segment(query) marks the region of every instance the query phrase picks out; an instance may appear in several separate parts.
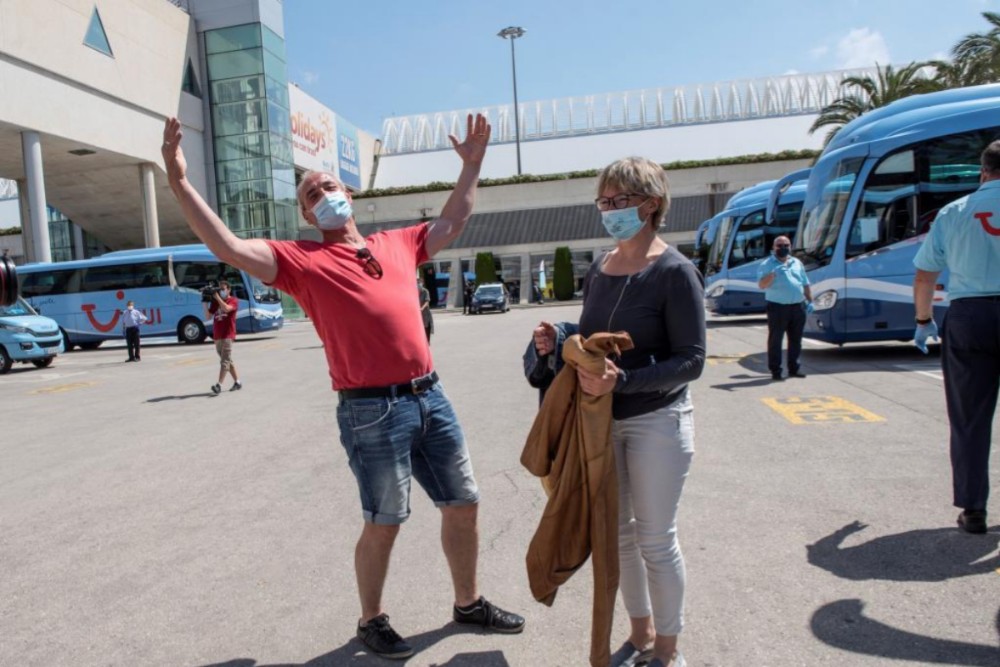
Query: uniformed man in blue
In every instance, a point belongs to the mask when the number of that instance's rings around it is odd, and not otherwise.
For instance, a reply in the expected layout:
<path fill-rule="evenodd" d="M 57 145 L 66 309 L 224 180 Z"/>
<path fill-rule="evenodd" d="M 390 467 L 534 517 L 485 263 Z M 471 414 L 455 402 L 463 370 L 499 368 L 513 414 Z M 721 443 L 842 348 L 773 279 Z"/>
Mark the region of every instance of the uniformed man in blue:
<path fill-rule="evenodd" d="M 958 518 L 959 527 L 970 533 L 987 532 L 986 514 L 989 486 L 988 466 L 991 442 L 991 430 L 1000 384 L 1000 141 L 993 141 L 981 155 L 980 187 L 977 191 L 946 206 L 940 210 L 915 259 L 914 301 L 916 318 L 915 345 L 926 353 L 927 339 L 939 337 L 932 306 L 938 274 L 947 268 L 950 304 L 942 323 L 942 366 L 950 430 L 950 448 L 953 478 L 954 505 L 963 509 Z"/>
<path fill-rule="evenodd" d="M 758 270 L 758 285 L 765 293 L 768 327 L 768 366 L 774 381 L 783 381 L 781 360 L 782 342 L 786 335 L 788 340 L 787 361 L 789 377 L 804 378 L 805 374 L 801 372 L 799 362 L 803 332 L 807 314 L 812 312 L 812 296 L 807 275 L 803 265 L 798 259 L 790 255 L 791 243 L 787 236 L 778 236 L 773 243 L 773 253 L 762 262 Z"/>

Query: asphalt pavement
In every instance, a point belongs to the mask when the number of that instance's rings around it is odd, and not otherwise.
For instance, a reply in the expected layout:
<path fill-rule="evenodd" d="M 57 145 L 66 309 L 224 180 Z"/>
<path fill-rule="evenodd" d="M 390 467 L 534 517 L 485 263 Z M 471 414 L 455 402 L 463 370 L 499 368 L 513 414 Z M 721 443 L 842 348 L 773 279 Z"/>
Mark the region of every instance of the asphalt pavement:
<path fill-rule="evenodd" d="M 48 370 L 19 365 L 0 379 L 4 426 L 0 446 L 0 666 L 156 665 L 198 667 L 390 665 L 368 654 L 354 637 L 358 608 L 352 561 L 361 518 L 356 488 L 337 435 L 335 403 L 320 344 L 308 321 L 296 321 L 274 335 L 240 338 L 233 352 L 245 389 L 212 395 L 218 365 L 213 346 L 147 342 L 140 363 L 127 363 L 121 345 L 63 355 Z M 958 532 L 951 497 L 948 431 L 938 353 L 926 357 L 907 344 L 837 347 L 807 342 L 802 358 L 807 378 L 771 383 L 764 357 L 766 329 L 762 318 L 711 319 L 705 373 L 693 386 L 697 451 L 681 504 L 679 534 L 687 565 L 686 625 L 680 644 L 691 667 L 748 666 L 1000 665 L 1000 506 L 995 499 L 987 536 Z M 394 627 L 412 640 L 418 653 L 402 663 L 414 667 L 525 667 L 587 664 L 592 586 L 589 567 L 577 572 L 549 608 L 532 600 L 523 559 L 545 500 L 539 482 L 519 466 L 519 455 L 537 407 L 537 396 L 522 377 L 521 355 L 538 320 L 576 320 L 580 305 L 519 306 L 505 314 L 436 313 L 432 348 L 439 374 L 465 429 L 482 494 L 480 584 L 487 598 L 528 618 L 520 636 L 495 636 L 461 629 L 450 622 L 451 584 L 440 546 L 438 512 L 417 487 L 394 553 L 384 599 Z M 620 603 L 615 618 L 615 646 L 627 637 L 627 617 Z M 992 480 L 1000 481 L 1000 458 L 993 456 Z"/>

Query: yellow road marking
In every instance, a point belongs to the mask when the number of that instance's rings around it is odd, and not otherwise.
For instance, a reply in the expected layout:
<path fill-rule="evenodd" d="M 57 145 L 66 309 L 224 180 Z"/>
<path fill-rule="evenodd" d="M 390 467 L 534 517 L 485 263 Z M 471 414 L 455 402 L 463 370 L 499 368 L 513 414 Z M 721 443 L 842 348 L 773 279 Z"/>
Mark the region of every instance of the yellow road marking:
<path fill-rule="evenodd" d="M 816 397 L 762 398 L 763 402 L 777 412 L 792 424 L 882 422 L 885 418 L 868 411 L 847 400 L 832 396 L 820 396 Z"/>
<path fill-rule="evenodd" d="M 178 366 L 182 366 L 199 365 L 207 363 L 207 361 L 203 359 L 190 359 L 186 360 L 180 361 L 174 363 L 173 365 Z"/>
<path fill-rule="evenodd" d="M 708 355 L 706 358 L 706 363 L 711 366 L 723 364 L 737 363 L 750 355 L 732 354 L 722 354 L 720 355 Z"/>
<path fill-rule="evenodd" d="M 78 383 L 73 383 L 46 387 L 28 392 L 30 394 L 40 394 L 59 393 L 71 391 L 96 385 L 98 383 L 92 382 L 80 382 Z"/>

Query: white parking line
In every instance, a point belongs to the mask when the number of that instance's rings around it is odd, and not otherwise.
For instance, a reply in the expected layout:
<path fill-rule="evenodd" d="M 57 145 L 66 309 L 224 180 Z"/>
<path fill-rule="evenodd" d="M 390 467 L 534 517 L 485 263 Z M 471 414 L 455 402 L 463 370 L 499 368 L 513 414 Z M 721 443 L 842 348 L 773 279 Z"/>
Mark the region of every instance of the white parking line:
<path fill-rule="evenodd" d="M 897 364 L 893 366 L 898 369 L 923 375 L 939 381 L 943 381 L 943 372 L 932 364 Z"/>

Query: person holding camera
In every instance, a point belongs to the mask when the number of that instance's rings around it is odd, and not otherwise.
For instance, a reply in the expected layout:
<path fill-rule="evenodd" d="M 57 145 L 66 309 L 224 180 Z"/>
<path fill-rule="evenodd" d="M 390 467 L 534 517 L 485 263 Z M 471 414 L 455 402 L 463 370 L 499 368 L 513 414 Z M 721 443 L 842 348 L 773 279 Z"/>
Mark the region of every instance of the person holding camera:
<path fill-rule="evenodd" d="M 221 385 L 227 373 L 231 374 L 234 382 L 229 391 L 239 391 L 243 386 L 239 379 L 236 367 L 232 360 L 232 348 L 236 335 L 236 316 L 238 309 L 238 300 L 232 296 L 230 285 L 227 281 L 222 280 L 218 289 L 209 290 L 209 299 L 205 306 L 207 317 L 213 318 L 213 329 L 212 336 L 220 362 L 220 368 L 218 382 L 211 387 L 212 393 L 217 394 L 221 393 Z"/>
<path fill-rule="evenodd" d="M 355 633 L 372 654 L 399 660 L 413 655 L 414 649 L 391 625 L 381 602 L 392 550 L 401 527 L 410 515 L 410 487 L 415 479 L 441 512 L 441 542 L 451 574 L 454 593 L 453 621 L 500 633 L 521 633 L 526 619 L 501 609 L 481 596 L 477 584 L 479 491 L 465 438 L 453 408 L 438 379 L 413 288 L 414 272 L 460 235 L 471 216 L 482 163 L 490 137 L 490 127 L 483 115 L 468 115 L 465 140 L 449 137 L 462 166 L 458 180 L 436 220 L 362 236 L 355 220 L 350 192 L 334 174 L 320 171 L 305 173 L 296 191 L 299 209 L 306 222 L 320 231 L 322 242 L 243 239 L 233 234 L 187 180 L 180 121 L 170 117 L 165 126 L 162 151 L 170 185 L 192 230 L 221 261 L 247 272 L 293 296 L 308 313 L 323 344 L 333 388 L 337 393 L 337 417 L 340 439 L 359 489 L 363 522 L 354 561 L 361 610 Z"/>

